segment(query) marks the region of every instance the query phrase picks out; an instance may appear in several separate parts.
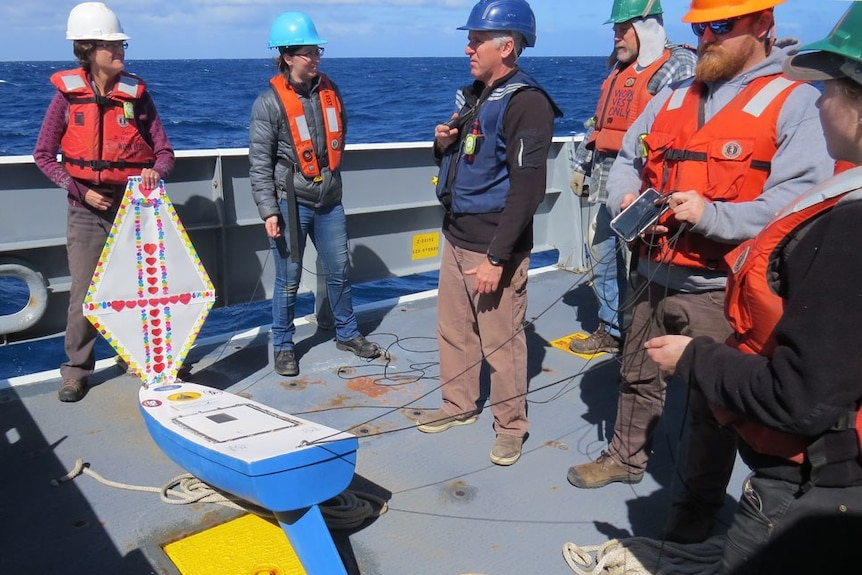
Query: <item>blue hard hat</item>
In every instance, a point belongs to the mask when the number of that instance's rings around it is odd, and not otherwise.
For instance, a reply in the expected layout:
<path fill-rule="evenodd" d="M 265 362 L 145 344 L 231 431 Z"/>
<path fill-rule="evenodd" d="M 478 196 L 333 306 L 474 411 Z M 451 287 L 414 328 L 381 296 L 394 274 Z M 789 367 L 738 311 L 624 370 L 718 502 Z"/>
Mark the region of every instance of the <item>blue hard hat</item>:
<path fill-rule="evenodd" d="M 517 32 L 524 36 L 526 42 L 526 46 L 531 47 L 535 45 L 536 37 L 536 26 L 534 14 L 528 3 L 524 0 L 480 0 L 473 8 L 465 25 L 457 29 L 461 30 L 498 31 L 512 31 Z"/>
<path fill-rule="evenodd" d="M 326 44 L 326 41 L 320 38 L 313 22 L 308 16 L 300 12 L 286 12 L 277 17 L 271 27 L 268 46 L 271 48 L 310 45 L 319 45 Z"/>

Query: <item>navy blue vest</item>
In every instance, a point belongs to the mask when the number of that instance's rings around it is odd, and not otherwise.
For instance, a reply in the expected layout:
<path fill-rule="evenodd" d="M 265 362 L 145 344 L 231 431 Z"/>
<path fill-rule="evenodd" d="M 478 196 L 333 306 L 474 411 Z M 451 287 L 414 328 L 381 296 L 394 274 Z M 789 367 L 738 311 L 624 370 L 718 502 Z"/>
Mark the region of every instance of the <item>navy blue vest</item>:
<path fill-rule="evenodd" d="M 477 116 L 479 136 L 474 156 L 470 162 L 464 154 L 464 138 L 473 131 L 474 121 L 460 127 L 459 144 L 447 150 L 441 162 L 436 191 L 438 199 L 451 211 L 458 214 L 476 214 L 502 212 L 509 189 L 509 175 L 506 158 L 506 143 L 503 137 L 503 117 L 510 98 L 518 91 L 529 88 L 543 90 L 533 78 L 519 70 L 508 81 L 494 89 L 488 98 L 480 103 Z M 463 87 L 456 95 L 456 105 L 460 112 L 466 100 Z M 457 166 L 451 167 L 453 161 L 457 162 Z"/>

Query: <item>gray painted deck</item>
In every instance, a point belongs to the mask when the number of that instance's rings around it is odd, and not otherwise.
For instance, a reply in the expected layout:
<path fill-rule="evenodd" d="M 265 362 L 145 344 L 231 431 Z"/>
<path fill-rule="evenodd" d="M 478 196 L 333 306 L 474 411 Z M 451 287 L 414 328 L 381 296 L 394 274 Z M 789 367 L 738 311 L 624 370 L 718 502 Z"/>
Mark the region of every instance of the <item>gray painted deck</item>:
<path fill-rule="evenodd" d="M 313 323 L 298 327 L 301 376 L 289 380 L 273 373 L 267 333 L 243 335 L 225 344 L 201 341 L 189 356 L 194 365 L 189 380 L 247 396 L 278 409 L 337 428 L 354 430 L 361 437 L 354 488 L 386 498 L 389 511 L 352 532 L 333 532 L 351 575 L 434 575 L 476 573 L 491 575 L 563 575 L 572 573 L 560 551 L 568 540 L 585 546 L 632 535 L 657 537 L 669 507 L 685 407 L 685 388 L 677 382 L 671 384 L 665 418 L 656 432 L 655 452 L 643 482 L 633 486 L 614 484 L 598 490 L 579 490 L 566 483 L 567 467 L 596 457 L 605 446 L 615 418 L 618 362 L 607 353 L 589 361 L 550 346 L 550 341 L 595 327 L 594 299 L 582 276 L 558 269 L 532 275 L 529 285 L 530 433 L 521 459 L 512 467 L 496 467 L 487 459 L 494 437 L 488 409 L 475 424 L 428 436 L 412 428 L 419 410 L 439 407 L 435 298 L 419 299 L 360 310 L 362 329 L 388 351 L 389 358 L 367 362 L 335 349 L 331 332 L 316 332 Z M 110 488 L 85 475 L 54 488 L 50 481 L 63 475 L 80 457 L 107 480 L 158 488 L 183 471 L 158 450 L 144 427 L 137 405 L 138 380 L 111 367 L 96 374 L 89 395 L 77 404 L 61 404 L 56 398 L 56 380 L 0 390 L 0 420 L 3 432 L 0 444 L 0 539 L 3 543 L 0 571 L 5 574 L 170 574 L 175 572 L 159 546 L 234 517 L 238 513 L 214 504 L 166 505 L 154 494 Z M 728 520 L 746 468 L 738 461 L 723 518 Z"/>

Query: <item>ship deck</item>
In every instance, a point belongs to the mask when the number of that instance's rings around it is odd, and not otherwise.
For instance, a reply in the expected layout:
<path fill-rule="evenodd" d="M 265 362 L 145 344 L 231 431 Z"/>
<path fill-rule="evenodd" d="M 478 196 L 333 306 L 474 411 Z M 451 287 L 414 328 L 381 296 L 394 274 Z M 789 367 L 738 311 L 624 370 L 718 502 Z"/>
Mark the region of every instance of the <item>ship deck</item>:
<path fill-rule="evenodd" d="M 658 537 L 677 480 L 675 475 L 685 411 L 685 386 L 671 382 L 665 416 L 656 433 L 653 456 L 643 482 L 635 485 L 612 484 L 599 490 L 574 489 L 566 482 L 567 467 L 596 457 L 605 446 L 616 414 L 618 360 L 608 353 L 585 359 L 554 346 L 553 341 L 595 328 L 595 302 L 583 275 L 548 266 L 532 272 L 528 290 L 529 406 L 530 430 L 521 459 L 511 467 L 494 466 L 487 457 L 494 439 L 490 410 L 485 409 L 477 423 L 430 435 L 418 432 L 413 421 L 422 411 L 440 406 L 434 292 L 357 308 L 362 330 L 387 351 L 384 357 L 369 362 L 335 349 L 332 332 L 318 330 L 313 322 L 300 322 L 296 337 L 301 376 L 287 379 L 274 373 L 267 331 L 259 330 L 199 341 L 188 357 L 192 374 L 185 379 L 242 395 L 280 410 L 360 436 L 353 490 L 373 494 L 388 504 L 385 512 L 352 529 L 332 533 L 350 575 L 430 575 L 476 573 L 489 575 L 572 574 L 560 550 L 567 541 L 587 546 L 629 536 Z M 57 376 L 0 390 L 0 419 L 3 429 L 0 504 L 3 573 L 148 575 L 180 573 L 161 546 L 235 518 L 243 513 L 214 503 L 167 505 L 153 492 L 131 491 L 103 484 L 87 474 L 54 486 L 80 459 L 104 478 L 124 484 L 160 487 L 184 472 L 157 448 L 145 429 L 138 406 L 139 379 L 108 366 L 95 373 L 86 399 L 71 405 L 57 401 Z M 746 468 L 738 462 L 721 520 L 728 523 Z"/>

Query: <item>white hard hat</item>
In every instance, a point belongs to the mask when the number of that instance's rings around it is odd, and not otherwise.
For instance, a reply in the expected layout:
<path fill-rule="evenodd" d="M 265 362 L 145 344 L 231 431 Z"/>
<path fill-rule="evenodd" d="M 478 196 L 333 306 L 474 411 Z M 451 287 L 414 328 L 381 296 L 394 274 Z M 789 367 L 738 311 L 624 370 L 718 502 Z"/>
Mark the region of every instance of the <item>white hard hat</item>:
<path fill-rule="evenodd" d="M 118 17 L 103 2 L 85 2 L 77 5 L 72 9 L 68 17 L 66 39 L 71 40 L 101 40 L 110 41 L 127 40 L 131 38 L 124 33 Z"/>

